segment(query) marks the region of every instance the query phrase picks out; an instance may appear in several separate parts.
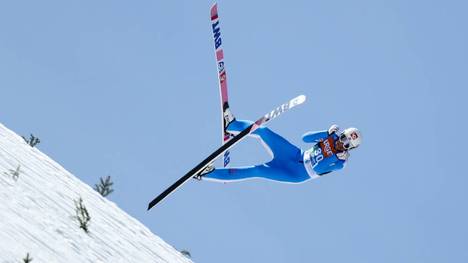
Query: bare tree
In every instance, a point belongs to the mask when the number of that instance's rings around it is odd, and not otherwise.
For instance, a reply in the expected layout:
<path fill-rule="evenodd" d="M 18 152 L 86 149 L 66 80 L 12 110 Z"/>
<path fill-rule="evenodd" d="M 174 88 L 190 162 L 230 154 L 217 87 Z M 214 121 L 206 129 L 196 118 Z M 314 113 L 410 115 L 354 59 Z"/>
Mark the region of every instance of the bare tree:
<path fill-rule="evenodd" d="M 13 179 L 13 180 L 17 181 L 21 172 L 20 169 L 21 169 L 21 165 L 18 165 L 16 169 L 15 170 L 11 169 L 9 169 L 9 173 L 4 172 L 5 175 L 11 175 Z"/>
<path fill-rule="evenodd" d="M 90 217 L 86 207 L 84 206 L 82 198 L 80 197 L 78 201 L 74 200 L 75 204 L 76 210 L 75 208 L 76 215 L 75 217 L 78 221 L 80 225 L 80 229 L 81 227 L 87 234 L 89 231 L 89 230 L 88 226 L 91 219 L 91 217 Z"/>
<path fill-rule="evenodd" d="M 40 139 L 37 137 L 36 137 L 32 134 L 30 134 L 30 138 L 28 139 L 26 139 L 23 135 L 22 137 L 25 141 L 27 143 L 32 147 L 34 147 L 38 144 L 40 143 Z"/>
<path fill-rule="evenodd" d="M 25 263 L 29 263 L 34 259 L 30 258 L 29 253 L 27 253 L 26 258 L 23 258 L 23 262 Z"/>
<path fill-rule="evenodd" d="M 112 188 L 113 182 L 111 182 L 111 177 L 109 176 L 107 176 L 105 180 L 101 177 L 100 179 L 100 183 L 99 184 L 95 184 L 95 188 L 94 189 L 98 192 L 104 197 L 105 197 L 114 191 Z"/>
<path fill-rule="evenodd" d="M 188 251 L 184 249 L 185 250 L 181 250 L 180 253 L 186 257 L 189 258 L 191 258 L 191 253 Z"/>

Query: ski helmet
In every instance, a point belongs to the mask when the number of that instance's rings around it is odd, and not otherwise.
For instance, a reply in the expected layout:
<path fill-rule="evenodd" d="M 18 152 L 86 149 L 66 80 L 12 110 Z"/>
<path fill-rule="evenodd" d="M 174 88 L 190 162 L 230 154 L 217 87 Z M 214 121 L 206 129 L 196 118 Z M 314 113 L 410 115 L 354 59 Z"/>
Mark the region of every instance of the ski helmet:
<path fill-rule="evenodd" d="M 352 149 L 358 147 L 361 143 L 361 135 L 360 131 L 356 128 L 351 127 L 344 130 L 341 134 L 339 138 L 339 139 L 343 144 L 346 149 Z"/>

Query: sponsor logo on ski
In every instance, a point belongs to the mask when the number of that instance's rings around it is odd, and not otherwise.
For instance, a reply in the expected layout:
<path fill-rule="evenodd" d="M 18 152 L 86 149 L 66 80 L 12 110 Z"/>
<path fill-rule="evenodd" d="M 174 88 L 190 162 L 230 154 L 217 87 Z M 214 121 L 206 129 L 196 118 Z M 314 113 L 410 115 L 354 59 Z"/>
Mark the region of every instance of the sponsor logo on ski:
<path fill-rule="evenodd" d="M 222 61 L 218 63 L 218 71 L 221 72 L 224 70 L 224 62 Z"/>
<path fill-rule="evenodd" d="M 213 33 L 215 44 L 215 49 L 218 49 L 221 45 L 222 43 L 220 29 L 218 26 L 219 25 L 219 21 L 216 21 L 218 22 L 212 24 Z"/>
<path fill-rule="evenodd" d="M 291 106 L 287 103 L 278 107 L 269 113 L 265 115 L 266 120 L 267 119 L 270 119 L 278 116 L 283 112 L 289 109 L 290 107 Z"/>
<path fill-rule="evenodd" d="M 224 71 L 222 72 L 220 72 L 219 77 L 220 81 L 223 82 L 226 80 L 226 72 Z"/>

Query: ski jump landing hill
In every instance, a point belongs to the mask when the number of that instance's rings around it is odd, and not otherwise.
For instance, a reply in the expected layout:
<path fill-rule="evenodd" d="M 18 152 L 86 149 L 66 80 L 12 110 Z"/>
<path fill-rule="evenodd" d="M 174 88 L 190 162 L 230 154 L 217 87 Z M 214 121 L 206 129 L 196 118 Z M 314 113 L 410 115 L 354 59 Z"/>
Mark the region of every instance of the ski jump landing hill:
<path fill-rule="evenodd" d="M 142 224 L 117 207 L 114 203 L 104 198 L 92 188 L 78 179 L 36 148 L 29 146 L 24 139 L 0 124 L 0 263 L 13 262 L 22 262 L 28 252 L 33 262 L 65 262 L 69 263 L 98 262 L 192 262 L 151 232 Z M 75 211 L 76 207 L 75 202 L 81 197 L 90 217 L 89 233 L 85 233 L 79 226 Z"/>

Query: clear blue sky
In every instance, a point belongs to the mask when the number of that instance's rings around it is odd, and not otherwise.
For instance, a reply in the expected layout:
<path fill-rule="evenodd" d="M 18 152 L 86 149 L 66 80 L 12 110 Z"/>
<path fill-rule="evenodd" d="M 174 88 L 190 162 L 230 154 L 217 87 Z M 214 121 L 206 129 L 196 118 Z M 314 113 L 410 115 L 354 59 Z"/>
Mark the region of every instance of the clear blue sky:
<path fill-rule="evenodd" d="M 364 135 L 364 144 L 353 153 L 346 169 L 321 179 L 296 186 L 259 180 L 228 184 L 191 181 L 154 210 L 145 211 L 149 201 L 220 145 L 219 95 L 209 16 L 210 1 L 3 1 L 0 5 L 0 122 L 22 135 L 34 134 L 43 141 L 38 147 L 91 186 L 102 176 L 112 175 L 116 191 L 109 198 L 172 245 L 191 252 L 196 262 L 212 263 L 259 262 L 468 262 L 468 214 L 466 210 L 468 177 L 464 167 L 467 143 L 463 135 L 466 131 L 468 48 L 467 1 L 370 1 L 218 1 L 228 74 L 231 106 L 238 118 L 255 119 L 280 103 L 299 94 L 308 95 L 308 103 L 271 122 L 270 127 L 301 147 L 306 148 L 299 138 L 305 131 L 325 129 L 333 123 L 360 128 Z M 268 157 L 256 140 L 249 139 L 235 148 L 232 155 L 234 166 L 266 161 Z"/>

